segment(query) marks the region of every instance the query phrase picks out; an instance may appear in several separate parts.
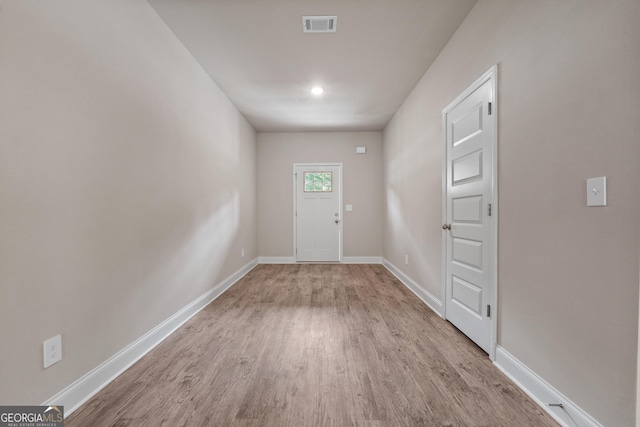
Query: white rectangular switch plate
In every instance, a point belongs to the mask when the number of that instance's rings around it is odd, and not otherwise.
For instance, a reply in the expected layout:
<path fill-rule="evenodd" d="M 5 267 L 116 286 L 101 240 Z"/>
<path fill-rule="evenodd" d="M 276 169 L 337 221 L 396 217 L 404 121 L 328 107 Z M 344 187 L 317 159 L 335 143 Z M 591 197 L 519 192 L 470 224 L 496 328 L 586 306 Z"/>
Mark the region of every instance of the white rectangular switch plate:
<path fill-rule="evenodd" d="M 587 179 L 587 206 L 607 206 L 606 193 L 606 177 L 599 177 L 597 178 Z"/>
<path fill-rule="evenodd" d="M 345 209 L 347 212 L 351 212 L 353 208 L 351 204 L 347 204 L 345 207 Z"/>
<path fill-rule="evenodd" d="M 359 146 L 357 147 L 356 148 L 356 154 L 366 154 L 366 146 Z"/>
<path fill-rule="evenodd" d="M 43 342 L 43 346 L 44 356 L 44 368 L 47 368 L 52 365 L 60 361 L 62 358 L 61 335 L 58 335 Z"/>

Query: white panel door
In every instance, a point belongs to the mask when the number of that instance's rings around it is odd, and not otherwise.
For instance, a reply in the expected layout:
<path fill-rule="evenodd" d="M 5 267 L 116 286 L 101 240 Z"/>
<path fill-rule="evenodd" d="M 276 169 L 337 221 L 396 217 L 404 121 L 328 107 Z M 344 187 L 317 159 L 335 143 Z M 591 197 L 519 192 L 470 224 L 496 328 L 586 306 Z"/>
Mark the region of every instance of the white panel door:
<path fill-rule="evenodd" d="M 341 251 L 341 171 L 341 166 L 336 164 L 329 164 L 325 165 L 295 165 L 295 183 L 296 207 L 295 211 L 296 261 L 320 262 L 325 261 L 340 261 Z"/>
<path fill-rule="evenodd" d="M 444 111 L 445 135 L 444 215 L 445 300 L 444 311 L 445 317 L 486 352 L 491 354 L 494 341 L 491 308 L 494 291 L 494 228 L 495 208 L 494 197 L 495 185 L 494 181 L 495 107 L 493 103 L 495 74 L 490 72 L 471 87 Z"/>

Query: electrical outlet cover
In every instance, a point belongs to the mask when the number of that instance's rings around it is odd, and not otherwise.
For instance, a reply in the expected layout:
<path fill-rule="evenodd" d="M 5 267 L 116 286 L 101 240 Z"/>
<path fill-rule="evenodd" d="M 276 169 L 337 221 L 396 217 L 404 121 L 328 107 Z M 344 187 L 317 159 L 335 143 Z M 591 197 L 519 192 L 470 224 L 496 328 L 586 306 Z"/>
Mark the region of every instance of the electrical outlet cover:
<path fill-rule="evenodd" d="M 58 335 L 45 341 L 43 346 L 44 354 L 44 368 L 47 368 L 52 365 L 58 362 L 62 359 L 61 335 Z"/>

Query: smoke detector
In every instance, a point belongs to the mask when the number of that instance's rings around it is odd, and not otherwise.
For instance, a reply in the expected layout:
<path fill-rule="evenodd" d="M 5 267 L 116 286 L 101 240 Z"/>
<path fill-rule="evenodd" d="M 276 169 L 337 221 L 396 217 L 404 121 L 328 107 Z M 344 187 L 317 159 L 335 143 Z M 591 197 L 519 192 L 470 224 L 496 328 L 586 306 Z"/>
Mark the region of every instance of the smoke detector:
<path fill-rule="evenodd" d="M 337 22 L 337 16 L 302 16 L 303 24 L 303 32 L 307 33 L 327 33 L 336 32 Z"/>

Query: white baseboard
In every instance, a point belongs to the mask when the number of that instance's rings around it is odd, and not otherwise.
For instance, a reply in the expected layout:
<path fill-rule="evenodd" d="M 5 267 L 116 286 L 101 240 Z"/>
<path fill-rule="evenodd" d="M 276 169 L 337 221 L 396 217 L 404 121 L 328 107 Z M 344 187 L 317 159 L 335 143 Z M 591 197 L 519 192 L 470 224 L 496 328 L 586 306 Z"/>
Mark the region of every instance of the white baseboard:
<path fill-rule="evenodd" d="M 259 257 L 259 261 L 257 261 L 261 264 L 295 264 L 295 260 L 294 257 Z"/>
<path fill-rule="evenodd" d="M 42 404 L 43 406 L 56 405 L 62 405 L 65 409 L 65 417 L 72 413 L 132 365 L 149 352 L 183 324 L 214 300 L 251 270 L 258 264 L 258 258 L 256 258 L 211 289 L 126 347 Z"/>
<path fill-rule="evenodd" d="M 342 257 L 342 264 L 382 264 L 382 257 L 373 256 L 369 257 Z M 296 262 L 294 257 L 259 257 L 259 264 L 295 264 Z"/>
<path fill-rule="evenodd" d="M 342 259 L 342 264 L 382 264 L 382 257 L 376 256 L 366 256 L 346 257 L 345 255 Z"/>
<path fill-rule="evenodd" d="M 568 427 L 602 427 L 602 425 L 548 383 L 500 346 L 496 347 L 496 358 L 494 363 L 498 368 L 527 394 L 559 423 L 563 426 Z M 563 407 L 551 407 L 547 405 L 550 403 L 562 403 Z"/>
<path fill-rule="evenodd" d="M 383 265 L 411 291 L 423 301 L 428 307 L 442 317 L 442 302 L 430 293 L 421 287 L 414 281 L 406 275 L 386 259 L 382 258 Z"/>

